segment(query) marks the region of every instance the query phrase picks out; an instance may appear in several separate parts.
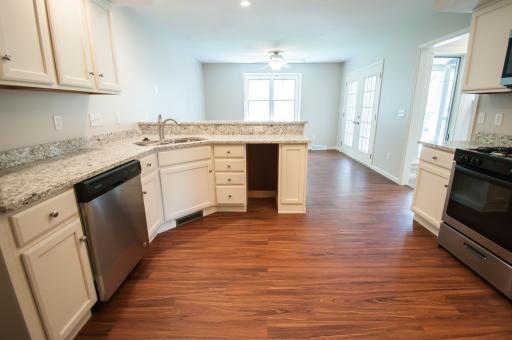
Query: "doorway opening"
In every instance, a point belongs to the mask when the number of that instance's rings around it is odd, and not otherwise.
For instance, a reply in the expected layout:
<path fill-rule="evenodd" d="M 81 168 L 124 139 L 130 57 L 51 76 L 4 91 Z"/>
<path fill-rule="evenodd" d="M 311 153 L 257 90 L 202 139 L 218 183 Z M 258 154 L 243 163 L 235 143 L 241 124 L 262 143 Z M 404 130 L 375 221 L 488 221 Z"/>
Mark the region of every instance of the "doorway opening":
<path fill-rule="evenodd" d="M 440 144 L 447 141 L 468 141 L 471 137 L 478 97 L 473 94 L 462 94 L 461 87 L 470 33 L 464 32 L 440 39 L 434 42 L 428 43 L 420 47 L 420 58 L 414 95 L 409 133 L 402 178 L 402 183 L 415 187 L 417 168 L 421 151 L 421 145 L 417 142 L 424 141 Z"/>
<path fill-rule="evenodd" d="M 278 170 L 279 148 L 279 144 L 247 144 L 247 179 L 248 201 L 248 210 L 253 206 L 270 206 L 277 211 Z"/>

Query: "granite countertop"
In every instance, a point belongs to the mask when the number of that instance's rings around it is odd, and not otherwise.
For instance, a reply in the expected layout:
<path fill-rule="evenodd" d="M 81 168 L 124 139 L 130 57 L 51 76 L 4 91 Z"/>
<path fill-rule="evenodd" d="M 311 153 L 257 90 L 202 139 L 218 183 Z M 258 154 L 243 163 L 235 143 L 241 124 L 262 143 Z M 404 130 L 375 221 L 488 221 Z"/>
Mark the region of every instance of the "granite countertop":
<path fill-rule="evenodd" d="M 141 158 L 155 152 L 202 145 L 219 144 L 306 144 L 311 141 L 302 135 L 211 135 L 209 136 L 200 136 L 204 141 L 173 145 L 139 146 L 132 143 L 142 140 L 143 137 L 127 139 L 83 150 L 42 161 L 4 170 L 0 175 L 0 213 L 10 212 L 31 204 L 56 193 L 63 191 L 82 181 L 132 160 Z M 180 136 L 165 136 L 169 138 L 195 137 L 179 135 Z M 146 136 L 152 139 L 157 139 L 157 136 Z"/>
<path fill-rule="evenodd" d="M 436 142 L 422 141 L 417 142 L 429 148 L 431 148 L 443 151 L 448 152 L 454 153 L 456 149 L 466 149 L 477 148 L 485 145 L 470 141 L 454 141 Z"/>

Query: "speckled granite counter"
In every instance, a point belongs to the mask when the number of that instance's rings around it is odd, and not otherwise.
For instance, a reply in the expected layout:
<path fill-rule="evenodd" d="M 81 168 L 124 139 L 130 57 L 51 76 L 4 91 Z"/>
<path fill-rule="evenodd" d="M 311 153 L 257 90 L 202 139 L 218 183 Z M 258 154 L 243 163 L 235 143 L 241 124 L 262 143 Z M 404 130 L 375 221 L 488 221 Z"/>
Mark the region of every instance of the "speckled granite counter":
<path fill-rule="evenodd" d="M 474 142 L 451 141 L 441 142 L 443 143 L 434 142 L 420 141 L 419 143 L 427 147 L 443 151 L 448 152 L 454 153 L 456 149 L 466 149 L 475 148 L 483 146 L 484 145 Z"/>
<path fill-rule="evenodd" d="M 134 159 L 138 159 L 155 152 L 202 145 L 219 144 L 306 144 L 310 142 L 304 135 L 212 135 L 208 136 L 202 135 L 203 141 L 174 145 L 152 146 L 139 146 L 132 144 L 136 141 L 140 141 L 141 137 L 131 138 L 82 150 L 74 153 L 68 153 L 58 157 L 4 170 L 0 175 L 0 213 L 10 212 L 28 205 L 56 193 L 69 189 L 75 184 Z M 175 136 L 167 136 L 167 138 L 184 137 L 183 135 Z M 155 140 L 155 136 L 149 136 Z"/>

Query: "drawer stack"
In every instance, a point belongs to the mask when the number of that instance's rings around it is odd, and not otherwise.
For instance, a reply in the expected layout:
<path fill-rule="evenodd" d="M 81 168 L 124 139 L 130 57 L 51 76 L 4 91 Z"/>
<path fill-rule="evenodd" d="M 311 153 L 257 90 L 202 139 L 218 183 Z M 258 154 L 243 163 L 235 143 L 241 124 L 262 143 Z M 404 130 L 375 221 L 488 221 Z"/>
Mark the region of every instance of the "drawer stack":
<path fill-rule="evenodd" d="M 230 207 L 242 207 L 245 211 L 247 204 L 247 195 L 246 156 L 246 150 L 245 145 L 214 145 L 214 152 L 215 176 L 216 187 L 217 205 L 221 207 L 223 206 Z"/>

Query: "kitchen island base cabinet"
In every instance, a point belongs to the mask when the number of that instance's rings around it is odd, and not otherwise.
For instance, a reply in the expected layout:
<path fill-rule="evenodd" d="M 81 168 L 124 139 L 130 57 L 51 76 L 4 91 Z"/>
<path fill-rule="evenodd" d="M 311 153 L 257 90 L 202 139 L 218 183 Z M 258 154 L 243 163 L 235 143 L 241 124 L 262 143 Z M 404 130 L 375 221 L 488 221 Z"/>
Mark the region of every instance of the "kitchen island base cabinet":
<path fill-rule="evenodd" d="M 307 165 L 307 144 L 290 145 L 282 144 L 279 150 L 279 164 L 278 187 L 278 213 L 283 214 L 294 214 L 292 213 L 302 214 L 306 212 L 306 187 Z"/>
<path fill-rule="evenodd" d="M 212 168 L 211 164 L 211 160 L 207 160 L 168 167 L 160 170 L 161 182 L 165 216 L 166 221 L 174 220 L 202 210 L 215 205 Z"/>

